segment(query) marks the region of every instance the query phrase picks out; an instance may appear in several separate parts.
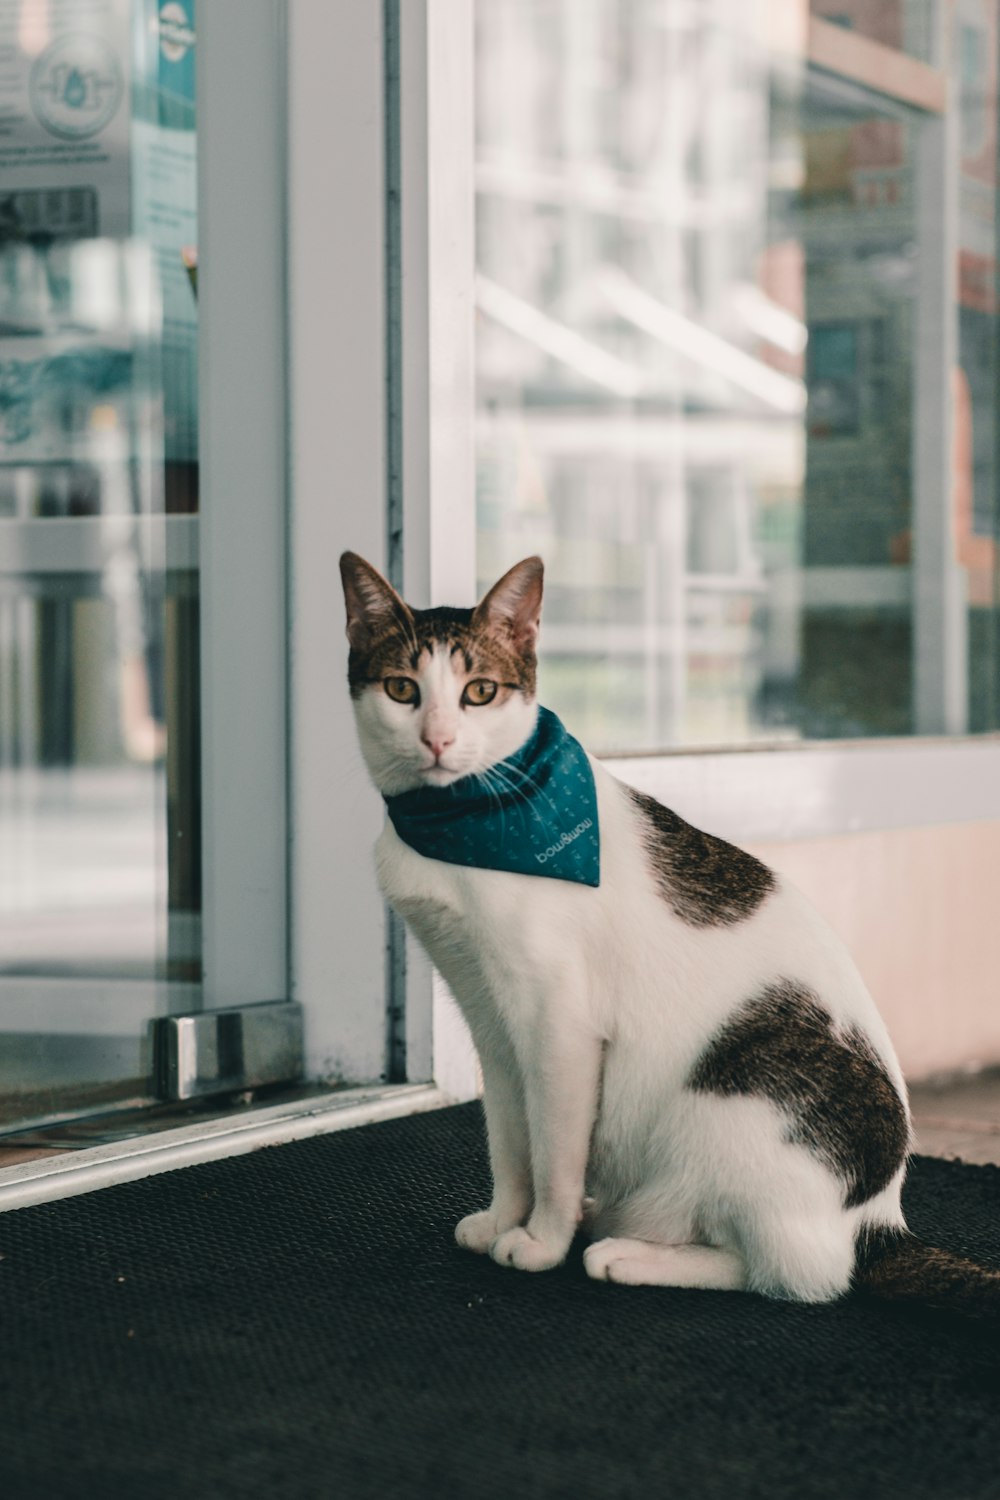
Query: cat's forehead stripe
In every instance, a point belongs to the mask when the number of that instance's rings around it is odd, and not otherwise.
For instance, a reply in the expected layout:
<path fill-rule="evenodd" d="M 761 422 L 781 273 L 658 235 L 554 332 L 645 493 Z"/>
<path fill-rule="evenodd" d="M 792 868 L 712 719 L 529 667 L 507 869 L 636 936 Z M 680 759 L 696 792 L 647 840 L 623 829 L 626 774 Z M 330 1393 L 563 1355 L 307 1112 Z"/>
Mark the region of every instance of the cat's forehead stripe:
<path fill-rule="evenodd" d="M 398 616 L 379 633 L 366 650 L 351 650 L 349 661 L 349 681 L 356 696 L 367 683 L 375 683 L 392 674 L 421 675 L 437 650 L 442 650 L 451 663 L 454 675 L 481 675 L 530 695 L 534 693 L 536 664 L 533 649 L 522 654 L 511 642 L 474 615 L 474 610 L 446 606 L 423 610 L 412 610 L 405 620 Z"/>
<path fill-rule="evenodd" d="M 473 669 L 473 658 L 467 649 L 460 643 L 449 644 L 445 642 L 432 640 L 423 644 L 419 651 L 412 652 L 411 663 L 414 671 L 429 674 L 437 663 L 441 665 L 442 672 L 461 677 L 470 674 Z"/>
<path fill-rule="evenodd" d="M 456 653 L 461 654 L 463 649 L 458 645 L 450 646 L 445 642 L 436 642 L 431 650 L 431 654 L 425 670 L 427 677 L 432 677 L 442 682 L 454 677 L 464 675 L 462 662 L 456 662 Z"/>

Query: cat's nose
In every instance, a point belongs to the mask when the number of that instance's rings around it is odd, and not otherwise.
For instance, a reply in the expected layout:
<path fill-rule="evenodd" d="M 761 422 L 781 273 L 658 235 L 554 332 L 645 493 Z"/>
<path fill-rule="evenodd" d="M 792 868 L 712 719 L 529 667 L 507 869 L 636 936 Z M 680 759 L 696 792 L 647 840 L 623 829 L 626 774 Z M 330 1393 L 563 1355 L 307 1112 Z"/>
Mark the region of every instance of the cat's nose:
<path fill-rule="evenodd" d="M 445 749 L 452 745 L 456 739 L 454 734 L 448 736 L 442 731 L 425 731 L 421 735 L 421 741 L 430 749 L 436 760 L 439 760 Z"/>

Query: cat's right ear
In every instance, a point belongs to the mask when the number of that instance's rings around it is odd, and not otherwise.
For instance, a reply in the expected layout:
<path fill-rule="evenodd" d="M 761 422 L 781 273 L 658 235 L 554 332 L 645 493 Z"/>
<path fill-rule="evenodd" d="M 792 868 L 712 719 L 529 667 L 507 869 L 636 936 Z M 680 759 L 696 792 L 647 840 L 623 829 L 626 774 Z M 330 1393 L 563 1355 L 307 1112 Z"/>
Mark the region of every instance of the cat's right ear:
<path fill-rule="evenodd" d="M 532 556 L 516 564 L 494 585 L 476 607 L 473 616 L 473 623 L 481 623 L 507 634 L 521 652 L 533 650 L 537 641 L 542 603 L 544 566 L 541 557 Z"/>
<path fill-rule="evenodd" d="M 412 618 L 406 604 L 379 572 L 357 554 L 346 550 L 340 558 L 340 568 L 344 591 L 347 617 L 346 630 L 351 647 L 359 651 L 367 650 L 375 638 L 393 626 L 412 624 Z"/>

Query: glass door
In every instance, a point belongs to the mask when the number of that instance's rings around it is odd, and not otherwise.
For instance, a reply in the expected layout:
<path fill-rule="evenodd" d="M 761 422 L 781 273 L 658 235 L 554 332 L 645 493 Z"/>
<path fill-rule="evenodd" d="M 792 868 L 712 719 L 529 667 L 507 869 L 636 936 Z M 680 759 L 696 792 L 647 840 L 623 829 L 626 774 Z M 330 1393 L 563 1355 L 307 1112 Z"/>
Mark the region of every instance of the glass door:
<path fill-rule="evenodd" d="M 199 739 L 199 641 L 195 0 L 0 1 L 0 35 L 7 60 L 0 87 L 5 128 L 0 148 L 0 1129 L 152 1096 L 152 1021 L 167 1013 L 197 1009 L 201 984 L 201 838 Z"/>
<path fill-rule="evenodd" d="M 127 1138 L 177 1117 L 150 1104 L 207 1097 L 213 1113 L 266 1088 L 276 1131 L 332 1084 L 382 1085 L 387 1056 L 384 913 L 369 855 L 382 818 L 380 799 L 358 795 L 356 738 L 331 641 L 342 642 L 334 560 L 348 546 L 378 560 L 385 536 L 384 45 L 365 0 L 349 7 L 288 7 L 274 0 L 69 0 L 0 0 L 0 32 L 7 60 L 0 158 L 0 1133 L 22 1133 L 43 1121 L 113 1111 L 119 1118 L 59 1132 L 59 1144 L 91 1144 L 102 1131 L 125 1176 L 174 1158 L 169 1140 L 134 1153 Z M 408 1077 L 430 1077 L 430 1017 L 412 1012 Z M 61 1182 L 53 1162 L 38 1166 L 48 1189 L 80 1191 L 87 1162 Z M 205 1140 L 246 1139 L 241 1123 L 211 1122 Z M 4 1204 L 38 1188 L 0 1182 Z"/>

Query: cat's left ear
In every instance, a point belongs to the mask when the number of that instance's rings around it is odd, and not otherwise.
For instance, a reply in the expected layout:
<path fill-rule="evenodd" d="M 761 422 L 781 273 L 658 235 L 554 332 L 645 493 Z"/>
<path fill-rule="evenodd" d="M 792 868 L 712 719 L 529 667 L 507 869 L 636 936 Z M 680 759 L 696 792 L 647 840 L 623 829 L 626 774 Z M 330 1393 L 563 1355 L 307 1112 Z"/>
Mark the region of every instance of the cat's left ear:
<path fill-rule="evenodd" d="M 342 554 L 340 563 L 347 617 L 347 634 L 351 647 L 362 652 L 367 650 L 376 636 L 391 628 L 401 626 L 412 628 L 412 617 L 405 603 L 382 575 L 359 555 L 349 551 Z"/>
<path fill-rule="evenodd" d="M 532 556 L 514 565 L 490 590 L 476 608 L 473 615 L 473 622 L 509 635 L 519 650 L 524 651 L 535 648 L 539 631 L 542 602 L 544 565 L 540 557 Z"/>

